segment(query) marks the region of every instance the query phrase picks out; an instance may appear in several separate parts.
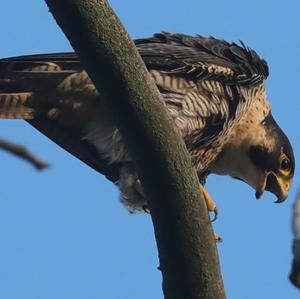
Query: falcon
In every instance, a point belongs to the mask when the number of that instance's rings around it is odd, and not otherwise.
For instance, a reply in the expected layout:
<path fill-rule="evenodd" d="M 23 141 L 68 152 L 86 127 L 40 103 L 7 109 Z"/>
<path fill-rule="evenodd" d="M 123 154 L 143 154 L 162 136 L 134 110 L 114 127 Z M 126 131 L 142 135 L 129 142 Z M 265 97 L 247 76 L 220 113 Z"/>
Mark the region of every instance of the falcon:
<path fill-rule="evenodd" d="M 215 204 L 203 186 L 208 175 L 212 173 L 229 176 L 242 180 L 255 189 L 255 197 L 259 198 L 265 190 L 272 192 L 277 198 L 277 202 L 282 202 L 287 198 L 294 173 L 295 161 L 291 144 L 272 116 L 269 102 L 267 98 L 264 83 L 268 76 L 268 65 L 255 51 L 242 44 L 231 43 L 211 37 L 192 36 L 162 32 L 151 37 L 135 40 L 136 47 L 161 94 L 166 108 L 172 117 L 177 130 L 182 137 L 191 156 L 193 165 L 199 176 L 200 187 L 203 192 L 209 211 L 217 212 Z M 101 91 L 96 89 L 75 53 L 54 53 L 0 59 L 0 118 L 15 119 L 24 119 L 60 146 L 106 177 L 119 187 L 121 200 L 130 211 L 144 211 L 147 207 L 147 202 L 137 173 L 126 145 L 104 103 Z"/>

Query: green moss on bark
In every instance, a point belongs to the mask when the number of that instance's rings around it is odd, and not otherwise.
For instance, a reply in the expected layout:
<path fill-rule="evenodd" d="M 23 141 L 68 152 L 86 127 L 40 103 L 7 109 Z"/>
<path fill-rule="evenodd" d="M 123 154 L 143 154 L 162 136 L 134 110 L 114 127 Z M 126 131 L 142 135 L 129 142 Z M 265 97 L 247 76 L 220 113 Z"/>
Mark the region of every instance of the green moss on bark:
<path fill-rule="evenodd" d="M 150 206 L 159 253 L 160 263 L 163 276 L 163 288 L 166 299 L 197 299 L 201 298 L 218 299 L 225 298 L 225 296 L 213 234 L 204 202 L 198 187 L 198 180 L 194 171 L 191 166 L 191 160 L 183 142 L 174 129 L 172 122 L 164 107 L 158 91 L 148 73 L 129 36 L 110 7 L 107 1 L 91 0 L 45 0 L 57 22 L 66 35 L 79 56 L 81 61 L 98 89 L 106 95 L 106 104 L 111 110 L 118 127 L 128 145 L 137 168 Z"/>

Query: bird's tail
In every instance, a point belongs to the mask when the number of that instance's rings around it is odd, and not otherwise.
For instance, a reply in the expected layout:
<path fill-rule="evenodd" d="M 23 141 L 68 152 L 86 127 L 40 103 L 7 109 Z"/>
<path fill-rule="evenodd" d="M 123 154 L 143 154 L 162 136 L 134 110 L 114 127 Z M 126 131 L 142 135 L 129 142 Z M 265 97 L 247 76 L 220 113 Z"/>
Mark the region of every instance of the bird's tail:
<path fill-rule="evenodd" d="M 0 62 L 0 119 L 24 119 L 28 120 L 34 118 L 34 111 L 30 104 L 30 99 L 33 94 L 32 90 L 28 89 L 22 82 L 25 73 L 25 81 L 29 76 L 20 68 L 18 63 L 12 62 L 8 59 L 1 59 Z"/>
<path fill-rule="evenodd" d="M 69 75 L 75 72 L 72 70 L 63 71 L 58 64 L 48 61 L 52 56 L 50 55 L 32 55 L 28 56 L 23 56 L 0 59 L 0 118 L 11 119 L 23 119 L 30 120 L 36 117 L 35 111 L 44 112 L 48 110 L 51 103 L 47 105 L 48 98 L 45 98 L 45 95 L 38 92 L 44 88 L 48 88 L 46 95 L 51 93 L 52 90 Z"/>
<path fill-rule="evenodd" d="M 0 85 L 0 119 L 24 119 L 28 120 L 34 118 L 34 109 L 29 107 L 26 107 L 25 104 L 30 98 L 32 94 L 31 92 L 2 92 L 1 87 L 1 82 Z"/>

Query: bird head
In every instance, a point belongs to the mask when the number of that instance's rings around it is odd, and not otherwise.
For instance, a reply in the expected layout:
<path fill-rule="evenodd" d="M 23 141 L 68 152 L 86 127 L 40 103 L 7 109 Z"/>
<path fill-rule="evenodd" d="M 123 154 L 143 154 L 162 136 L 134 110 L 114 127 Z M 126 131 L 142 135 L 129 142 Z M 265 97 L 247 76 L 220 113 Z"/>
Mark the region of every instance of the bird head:
<path fill-rule="evenodd" d="M 233 137 L 229 143 L 225 145 L 221 153 L 208 170 L 212 173 L 223 175 L 228 175 L 234 178 L 244 181 L 255 189 L 256 198 L 260 198 L 265 190 L 274 194 L 277 198 L 277 203 L 282 202 L 287 198 L 294 174 L 295 166 L 295 161 L 293 151 L 289 140 L 277 124 L 270 112 L 263 120 L 247 129 L 242 124 L 237 128 Z"/>
<path fill-rule="evenodd" d="M 271 192 L 277 196 L 277 203 L 284 201 L 287 198 L 294 174 L 295 168 L 295 160 L 291 144 L 286 136 L 277 124 L 270 113 L 261 124 L 265 130 L 265 142 L 260 145 L 254 145 L 249 147 L 249 156 L 251 161 L 258 171 L 258 177 L 256 187 L 256 197 L 260 198 L 264 191 L 266 190 Z"/>

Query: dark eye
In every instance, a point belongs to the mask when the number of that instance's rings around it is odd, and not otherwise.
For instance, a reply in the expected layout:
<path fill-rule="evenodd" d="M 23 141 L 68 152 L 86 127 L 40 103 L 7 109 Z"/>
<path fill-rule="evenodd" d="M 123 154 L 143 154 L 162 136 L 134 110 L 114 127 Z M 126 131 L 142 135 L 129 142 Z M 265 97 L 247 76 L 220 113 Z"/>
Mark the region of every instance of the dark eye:
<path fill-rule="evenodd" d="M 290 165 L 291 167 L 289 159 L 285 158 L 281 161 L 281 169 L 286 171 L 290 170 Z"/>

